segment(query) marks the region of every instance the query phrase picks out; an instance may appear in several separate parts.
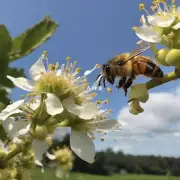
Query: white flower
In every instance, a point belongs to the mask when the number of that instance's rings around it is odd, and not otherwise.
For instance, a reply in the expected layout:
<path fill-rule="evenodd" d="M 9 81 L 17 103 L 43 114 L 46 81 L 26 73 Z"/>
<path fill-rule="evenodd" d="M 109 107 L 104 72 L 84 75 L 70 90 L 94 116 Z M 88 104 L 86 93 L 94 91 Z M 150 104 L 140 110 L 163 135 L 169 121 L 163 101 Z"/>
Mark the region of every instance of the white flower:
<path fill-rule="evenodd" d="M 179 29 L 180 27 L 180 22 L 179 24 L 180 18 L 180 7 L 176 8 L 177 7 L 173 4 L 170 5 L 165 2 L 159 2 L 155 1 L 157 2 L 153 4 L 152 9 L 154 14 L 150 14 L 144 7 L 144 4 L 140 4 L 140 10 L 144 10 L 147 14 L 146 18 L 144 15 L 141 17 L 141 21 L 143 25 L 141 27 L 137 27 L 133 29 L 135 30 L 137 36 L 142 40 L 154 43 L 158 43 L 162 41 L 164 37 L 162 35 L 162 29 L 165 28 L 171 28 L 175 30 Z M 163 7 L 160 5 L 163 4 Z M 147 18 L 147 22 L 146 20 Z"/>
<path fill-rule="evenodd" d="M 31 126 L 31 121 L 32 120 L 28 119 L 28 114 L 18 108 L 20 107 L 22 108 L 28 105 L 28 107 L 32 109 L 30 110 L 35 110 L 39 107 L 40 103 L 37 98 L 37 101 L 32 101 L 34 102 L 28 101 L 25 105 L 25 101 L 23 100 L 18 101 L 6 107 L 0 114 L 0 115 L 2 122 L 3 127 L 11 140 L 17 139 L 20 135 L 25 135 L 29 130 Z M 53 116 L 57 114 L 59 114 L 64 110 L 61 103 L 58 98 L 55 95 L 47 93 L 47 99 L 46 97 L 45 101 L 47 108 L 47 113 Z M 43 166 L 41 162 L 43 153 L 47 150 L 48 147 L 47 142 L 38 140 L 39 139 L 35 139 L 32 144 L 33 150 L 34 148 L 35 158 L 35 163 L 41 166 Z M 14 115 L 17 114 L 17 116 Z"/>
<path fill-rule="evenodd" d="M 29 80 L 23 77 L 21 77 L 15 78 L 11 76 L 7 76 L 7 78 L 11 80 L 16 86 L 24 90 L 29 91 L 34 91 L 35 89 L 36 80 L 37 82 L 43 74 L 44 73 L 46 73 L 46 69 L 44 65 L 44 61 L 47 60 L 44 54 L 42 54 L 42 55 L 36 63 L 31 66 L 33 67 L 31 67 L 29 72 L 32 79 L 33 80 Z"/>
<path fill-rule="evenodd" d="M 42 161 L 43 157 L 43 155 L 47 150 L 49 147 L 48 143 L 45 141 L 43 141 L 36 139 L 34 140 L 33 140 L 32 144 L 32 148 L 35 155 L 35 163 L 40 166 L 43 167 Z"/>
<path fill-rule="evenodd" d="M 62 102 L 67 111 L 79 117 L 79 118 L 75 117 L 72 121 L 71 127 L 70 144 L 72 150 L 82 159 L 90 163 L 93 163 L 95 155 L 95 147 L 92 139 L 94 138 L 96 133 L 106 133 L 109 131 L 114 130 L 119 130 L 120 126 L 120 124 L 115 120 L 107 120 L 108 111 L 105 111 L 99 110 L 96 104 L 91 102 L 92 103 L 87 103 L 81 106 L 75 104 L 74 100 L 71 97 L 66 100 Z"/>
<path fill-rule="evenodd" d="M 50 64 L 49 65 L 48 64 L 48 59 L 44 52 L 42 55 L 36 63 L 32 65 L 32 66 L 29 71 L 32 80 L 29 80 L 23 77 L 21 77 L 15 78 L 11 76 L 7 76 L 7 78 L 11 80 L 15 85 L 16 86 L 24 90 L 32 92 L 45 93 L 50 93 L 55 94 L 59 97 L 63 96 L 64 98 L 64 93 L 66 92 L 73 91 L 71 92 L 76 91 L 76 96 L 85 96 L 89 90 L 89 85 L 87 88 L 86 83 L 86 76 L 93 72 L 95 69 L 99 68 L 99 65 L 97 64 L 90 70 L 85 71 L 83 76 L 78 76 L 79 71 L 80 73 L 80 68 L 75 68 L 76 63 L 77 65 L 77 61 L 69 64 L 69 60 L 58 69 L 58 66 Z M 46 67 L 45 65 L 46 63 L 49 67 Z"/>

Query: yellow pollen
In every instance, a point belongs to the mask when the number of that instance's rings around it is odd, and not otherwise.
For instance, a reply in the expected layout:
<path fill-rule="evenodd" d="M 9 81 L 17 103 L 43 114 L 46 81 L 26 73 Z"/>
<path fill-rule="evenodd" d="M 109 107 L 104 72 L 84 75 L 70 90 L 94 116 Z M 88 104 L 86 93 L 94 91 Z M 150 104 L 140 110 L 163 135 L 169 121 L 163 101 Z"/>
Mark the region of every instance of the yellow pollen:
<path fill-rule="evenodd" d="M 171 0 L 172 4 L 175 4 L 175 0 Z"/>
<path fill-rule="evenodd" d="M 66 61 L 70 61 L 71 58 L 70 57 L 66 57 Z"/>
<path fill-rule="evenodd" d="M 110 113 L 112 113 L 112 110 L 110 109 L 107 111 Z"/>
<path fill-rule="evenodd" d="M 45 57 L 46 59 L 48 54 L 47 51 L 44 51 L 43 53 Z"/>
<path fill-rule="evenodd" d="M 98 64 L 95 65 L 96 68 L 100 68 L 100 65 Z"/>
<path fill-rule="evenodd" d="M 98 94 L 94 92 L 93 94 L 92 92 L 92 97 L 96 97 L 97 95 Z"/>
<path fill-rule="evenodd" d="M 139 4 L 139 10 L 142 11 L 144 9 L 145 5 L 143 4 Z"/>
<path fill-rule="evenodd" d="M 54 71 L 55 69 L 55 65 L 51 64 L 49 64 L 49 69 L 50 71 Z"/>
<path fill-rule="evenodd" d="M 95 102 L 98 104 L 101 104 L 103 102 L 99 100 Z"/>
<path fill-rule="evenodd" d="M 107 88 L 108 93 L 109 92 L 112 92 L 112 89 L 111 88 Z"/>
<path fill-rule="evenodd" d="M 77 68 L 76 67 L 75 72 L 79 73 L 81 70 L 81 68 Z"/>

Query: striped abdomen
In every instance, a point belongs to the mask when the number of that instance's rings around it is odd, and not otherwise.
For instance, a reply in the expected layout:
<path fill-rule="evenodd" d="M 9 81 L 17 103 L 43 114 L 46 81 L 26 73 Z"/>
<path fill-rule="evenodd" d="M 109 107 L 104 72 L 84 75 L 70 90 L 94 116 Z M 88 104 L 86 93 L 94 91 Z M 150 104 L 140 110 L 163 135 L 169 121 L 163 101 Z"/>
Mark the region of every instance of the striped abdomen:
<path fill-rule="evenodd" d="M 144 75 L 148 77 L 155 78 L 162 78 L 164 74 L 162 70 L 152 61 L 147 57 L 143 56 L 136 56 L 138 57 L 134 58 L 133 67 L 134 70 L 136 75 Z"/>

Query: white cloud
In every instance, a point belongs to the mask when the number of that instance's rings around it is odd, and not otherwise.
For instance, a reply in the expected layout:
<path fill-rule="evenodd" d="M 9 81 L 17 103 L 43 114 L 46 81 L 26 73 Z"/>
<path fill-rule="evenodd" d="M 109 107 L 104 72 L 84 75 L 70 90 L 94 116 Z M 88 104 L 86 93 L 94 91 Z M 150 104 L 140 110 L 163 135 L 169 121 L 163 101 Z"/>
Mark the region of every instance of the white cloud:
<path fill-rule="evenodd" d="M 144 108 L 144 112 L 136 116 L 129 113 L 129 108 L 125 107 L 121 109 L 118 118 L 121 123 L 122 121 L 123 129 L 121 132 L 112 134 L 108 138 L 107 136 L 108 142 L 111 138 L 116 140 L 111 147 L 116 151 L 118 150 L 122 150 L 126 153 L 141 154 L 152 154 L 161 155 L 176 156 L 180 156 L 180 122 L 180 89 L 178 88 L 173 92 L 161 92 L 151 93 L 148 101 L 141 106 Z"/>

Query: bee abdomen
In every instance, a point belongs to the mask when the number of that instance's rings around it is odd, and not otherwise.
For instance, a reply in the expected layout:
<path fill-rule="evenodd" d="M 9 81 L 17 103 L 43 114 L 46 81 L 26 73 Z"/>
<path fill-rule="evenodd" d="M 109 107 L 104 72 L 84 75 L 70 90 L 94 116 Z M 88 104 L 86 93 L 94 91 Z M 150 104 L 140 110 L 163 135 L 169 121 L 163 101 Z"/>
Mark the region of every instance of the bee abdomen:
<path fill-rule="evenodd" d="M 134 69 L 136 74 L 139 75 L 141 74 L 147 76 L 147 77 L 158 78 L 163 77 L 164 73 L 163 72 L 156 64 L 151 61 L 142 61 L 141 60 L 137 61 L 134 65 Z"/>

